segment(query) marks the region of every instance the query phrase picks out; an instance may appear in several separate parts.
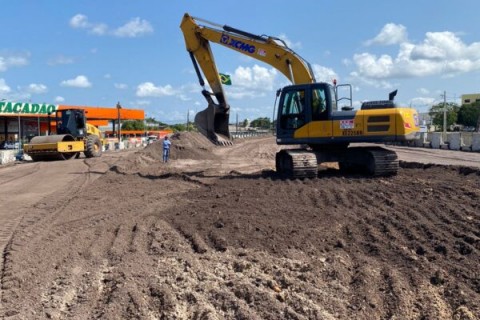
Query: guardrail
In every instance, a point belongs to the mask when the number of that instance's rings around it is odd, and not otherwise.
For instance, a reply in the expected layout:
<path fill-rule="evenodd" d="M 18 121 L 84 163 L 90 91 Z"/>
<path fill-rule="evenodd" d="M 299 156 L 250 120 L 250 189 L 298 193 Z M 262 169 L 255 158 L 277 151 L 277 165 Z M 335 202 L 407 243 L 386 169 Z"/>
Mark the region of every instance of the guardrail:
<path fill-rule="evenodd" d="M 241 139 L 255 137 L 263 136 L 272 135 L 272 132 L 267 130 L 262 130 L 264 131 L 246 131 L 232 132 L 230 133 L 233 140 L 234 139 Z"/>

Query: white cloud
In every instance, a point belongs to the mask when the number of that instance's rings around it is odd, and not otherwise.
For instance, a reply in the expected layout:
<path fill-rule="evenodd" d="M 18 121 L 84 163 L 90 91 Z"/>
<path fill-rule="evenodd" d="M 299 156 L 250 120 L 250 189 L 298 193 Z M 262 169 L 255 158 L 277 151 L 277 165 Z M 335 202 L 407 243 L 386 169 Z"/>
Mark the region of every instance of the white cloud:
<path fill-rule="evenodd" d="M 137 100 L 137 101 L 133 103 L 140 106 L 147 106 L 151 104 L 151 102 L 147 100 Z"/>
<path fill-rule="evenodd" d="M 430 106 L 434 104 L 435 100 L 434 98 L 424 97 L 417 97 L 411 99 L 410 103 L 415 106 Z"/>
<path fill-rule="evenodd" d="M 139 97 L 154 97 L 171 96 L 176 94 L 176 92 L 171 85 L 167 85 L 163 87 L 159 86 L 157 87 L 154 83 L 150 82 L 146 82 L 139 84 L 137 87 L 136 95 Z"/>
<path fill-rule="evenodd" d="M 57 65 L 61 65 L 72 64 L 74 61 L 74 59 L 70 57 L 62 56 L 64 55 L 60 55 L 56 57 L 51 59 L 47 62 L 47 64 L 52 66 Z"/>
<path fill-rule="evenodd" d="M 339 79 L 339 78 L 337 74 L 331 69 L 320 65 L 314 64 L 312 66 L 313 72 L 315 76 L 317 82 L 323 82 L 332 83 L 332 79 L 336 79 L 338 83 Z"/>
<path fill-rule="evenodd" d="M 108 27 L 106 24 L 100 23 L 93 23 L 89 22 L 88 17 L 82 14 L 77 14 L 71 18 L 69 23 L 72 28 L 81 29 L 85 29 L 89 31 L 91 33 L 98 35 L 103 35 L 107 33 Z"/>
<path fill-rule="evenodd" d="M 153 28 L 147 20 L 141 19 L 138 17 L 132 19 L 124 25 L 112 30 L 110 28 L 107 24 L 103 23 L 93 23 L 88 20 L 88 17 L 82 14 L 77 14 L 71 18 L 69 23 L 72 28 L 81 29 L 85 29 L 90 33 L 98 36 L 111 35 L 118 37 L 137 37 L 145 35 L 153 32 Z"/>
<path fill-rule="evenodd" d="M 228 92 L 228 96 L 234 99 L 239 99 L 245 97 L 254 97 L 265 93 L 274 90 L 274 86 L 278 70 L 271 68 L 270 69 L 256 65 L 252 67 L 243 67 L 241 66 L 237 68 L 232 76 L 232 86 L 223 86 Z"/>
<path fill-rule="evenodd" d="M 76 77 L 77 78 L 62 81 L 60 84 L 62 86 L 68 87 L 87 88 L 92 86 L 87 77 L 83 75 L 80 75 Z"/>
<path fill-rule="evenodd" d="M 55 102 L 57 103 L 61 103 L 65 101 L 65 100 L 64 98 L 60 96 L 56 96 L 54 99 Z"/>
<path fill-rule="evenodd" d="M 232 76 L 232 81 L 234 81 L 236 85 L 248 88 L 264 90 L 272 90 L 273 88 L 274 81 L 278 73 L 274 68 L 269 69 L 256 65 L 252 67 L 243 67 L 241 66 L 237 68 Z"/>
<path fill-rule="evenodd" d="M 469 45 L 465 43 L 452 32 L 429 32 L 421 43 L 417 44 L 405 42 L 399 46 L 399 50 L 396 57 L 385 55 L 377 56 L 370 53 L 363 53 L 354 55 L 353 59 L 357 68 L 357 76 L 373 79 L 404 78 L 411 77 L 421 77 L 437 75 L 444 77 L 451 77 L 458 74 L 471 72 L 480 70 L 480 42 L 476 42 Z"/>
<path fill-rule="evenodd" d="M 420 88 L 416 91 L 419 93 L 423 95 L 427 95 L 431 93 L 430 92 L 428 89 L 424 88 Z"/>
<path fill-rule="evenodd" d="M 33 83 L 29 85 L 27 89 L 27 92 L 33 94 L 39 94 L 47 92 L 48 90 L 47 86 L 46 86 L 42 84 L 37 84 Z"/>
<path fill-rule="evenodd" d="M 381 78 L 386 77 L 391 74 L 391 70 L 393 67 L 393 60 L 390 56 L 386 55 L 382 55 L 381 57 L 377 58 L 375 55 L 367 53 L 360 54 L 355 54 L 353 59 L 357 67 L 360 74 L 365 75 L 370 78 Z"/>
<path fill-rule="evenodd" d="M 89 21 L 88 23 L 88 19 L 85 15 L 81 14 L 77 14 L 70 19 L 70 26 L 74 28 L 88 28 L 90 25 Z"/>
<path fill-rule="evenodd" d="M 15 67 L 24 66 L 28 64 L 28 60 L 26 56 L 22 56 L 21 55 L 17 56 L 0 56 L 0 72 L 1 72 L 5 71 L 11 67 Z"/>
<path fill-rule="evenodd" d="M 128 88 L 128 85 L 121 83 L 115 83 L 114 86 L 117 89 L 123 90 Z"/>
<path fill-rule="evenodd" d="M 362 84 L 366 86 L 385 89 L 390 89 L 394 87 L 392 83 L 391 82 L 384 79 L 374 79 L 366 77 L 362 75 L 357 72 L 353 72 L 351 73 L 350 74 L 350 82 L 355 82 L 359 84 Z"/>
<path fill-rule="evenodd" d="M 106 35 L 108 32 L 108 27 L 107 25 L 102 23 L 97 23 L 99 24 L 92 25 L 90 29 L 90 32 L 93 34 L 101 36 L 102 35 Z"/>
<path fill-rule="evenodd" d="M 113 31 L 113 34 L 118 37 L 136 37 L 144 35 L 153 32 L 153 28 L 149 22 L 138 17 L 129 21 L 129 22 Z"/>
<path fill-rule="evenodd" d="M 8 86 L 3 78 L 0 78 L 0 94 L 5 95 L 3 94 L 7 94 L 11 92 L 11 88 Z"/>
<path fill-rule="evenodd" d="M 280 39 L 284 41 L 287 46 L 291 49 L 301 49 L 302 47 L 302 46 L 301 42 L 292 42 L 285 34 L 281 34 L 277 37 Z"/>
<path fill-rule="evenodd" d="M 376 44 L 381 45 L 390 45 L 402 43 L 407 41 L 407 31 L 405 26 L 392 23 L 387 23 L 382 29 L 378 35 L 374 38 L 365 42 L 367 46 Z"/>

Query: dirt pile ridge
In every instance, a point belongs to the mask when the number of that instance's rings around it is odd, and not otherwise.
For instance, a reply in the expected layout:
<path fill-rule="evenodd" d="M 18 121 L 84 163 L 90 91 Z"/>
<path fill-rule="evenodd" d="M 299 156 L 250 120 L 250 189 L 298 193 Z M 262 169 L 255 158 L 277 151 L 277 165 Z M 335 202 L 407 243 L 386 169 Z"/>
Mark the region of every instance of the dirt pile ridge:
<path fill-rule="evenodd" d="M 228 148 L 204 144 L 202 137 L 190 132 L 172 140 L 172 161 L 167 164 L 161 163 L 161 143 L 155 143 L 117 163 L 110 171 L 68 199 L 52 196 L 38 204 L 23 218 L 5 254 L 5 271 L 2 279 L 4 316 L 10 319 L 273 319 L 480 319 L 480 169 L 414 164 L 403 164 L 397 176 L 386 178 L 372 178 L 354 175 L 345 176 L 332 169 L 322 171 L 318 179 L 296 180 L 280 180 L 272 169 L 272 156 L 278 148 L 273 137 L 241 141 Z"/>
<path fill-rule="evenodd" d="M 211 151 L 216 147 L 205 137 L 197 133 L 191 132 L 182 132 L 174 134 L 170 137 L 172 144 L 170 156 L 171 160 L 182 159 L 209 160 L 216 158 Z M 149 145 L 140 153 L 157 160 L 162 160 L 162 139 Z"/>

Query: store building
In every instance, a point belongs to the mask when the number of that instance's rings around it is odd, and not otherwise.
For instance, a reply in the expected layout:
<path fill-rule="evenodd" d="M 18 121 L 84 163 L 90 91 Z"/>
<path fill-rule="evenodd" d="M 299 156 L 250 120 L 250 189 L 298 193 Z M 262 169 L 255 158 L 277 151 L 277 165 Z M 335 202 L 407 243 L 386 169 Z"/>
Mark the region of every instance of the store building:
<path fill-rule="evenodd" d="M 54 117 L 56 110 L 67 109 L 84 109 L 87 117 L 87 122 L 98 127 L 107 126 L 112 128 L 116 132 L 118 128 L 118 123 L 124 120 L 144 120 L 145 116 L 144 110 L 138 109 L 127 109 L 122 107 L 118 104 L 113 108 L 84 106 L 77 106 L 46 104 L 26 103 L 10 101 L 0 101 L 0 144 L 4 141 L 25 143 L 35 136 L 48 134 L 48 127 L 49 115 Z"/>

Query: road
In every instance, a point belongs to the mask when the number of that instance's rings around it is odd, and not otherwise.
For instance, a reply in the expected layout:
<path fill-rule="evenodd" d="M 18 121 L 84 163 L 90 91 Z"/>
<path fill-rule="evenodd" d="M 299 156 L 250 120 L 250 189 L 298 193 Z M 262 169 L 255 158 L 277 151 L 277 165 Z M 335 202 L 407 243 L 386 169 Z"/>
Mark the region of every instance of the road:
<path fill-rule="evenodd" d="M 64 197 L 68 199 L 91 183 L 107 171 L 120 159 L 131 154 L 135 150 L 124 150 L 126 151 L 105 153 L 101 158 L 79 159 L 68 161 L 38 162 L 18 162 L 0 167 L 0 184 L 3 190 L 0 194 L 0 245 L 0 252 L 4 252 L 14 231 L 26 213 L 31 211 L 33 207 L 49 206 L 41 201 L 51 195 L 56 194 L 60 198 Z M 0 262 L 0 268 L 4 273 L 3 258 Z"/>

